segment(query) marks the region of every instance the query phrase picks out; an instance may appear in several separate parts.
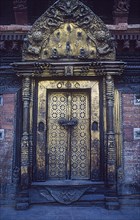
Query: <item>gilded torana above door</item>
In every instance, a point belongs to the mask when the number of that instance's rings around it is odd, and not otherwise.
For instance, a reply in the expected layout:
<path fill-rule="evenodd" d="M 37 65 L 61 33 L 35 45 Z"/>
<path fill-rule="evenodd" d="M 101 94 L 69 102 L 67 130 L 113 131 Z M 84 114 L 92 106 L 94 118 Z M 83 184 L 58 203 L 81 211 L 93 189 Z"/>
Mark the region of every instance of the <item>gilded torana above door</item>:
<path fill-rule="evenodd" d="M 44 13 L 34 24 L 31 30 L 28 34 L 24 44 L 23 56 L 23 60 L 28 61 L 41 60 L 45 60 L 52 59 L 50 60 L 63 59 L 76 59 L 80 60 L 84 59 L 107 60 L 115 60 L 115 47 L 110 33 L 104 24 L 99 17 L 94 14 L 92 10 L 91 10 L 81 2 L 78 0 L 59 0 Z"/>

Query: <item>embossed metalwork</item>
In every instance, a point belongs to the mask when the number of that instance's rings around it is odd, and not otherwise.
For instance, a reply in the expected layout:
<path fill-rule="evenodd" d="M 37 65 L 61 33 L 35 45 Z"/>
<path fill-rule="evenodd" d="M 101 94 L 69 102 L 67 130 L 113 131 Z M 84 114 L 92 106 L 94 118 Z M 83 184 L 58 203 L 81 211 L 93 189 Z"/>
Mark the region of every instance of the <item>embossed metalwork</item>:
<path fill-rule="evenodd" d="M 90 158 L 90 137 L 89 133 L 90 125 L 90 116 L 89 107 L 90 103 L 89 101 L 89 97 L 87 93 L 82 91 L 79 93 L 74 92 L 72 95 L 71 100 L 71 114 L 72 118 L 78 119 L 78 124 L 71 131 L 71 178 L 74 179 L 89 179 L 90 177 L 90 172 L 89 167 L 90 161 L 89 156 Z"/>
<path fill-rule="evenodd" d="M 87 7 L 83 3 L 78 0 L 73 0 L 69 1 L 59 0 L 51 7 L 36 21 L 28 35 L 27 40 L 24 45 L 23 56 L 23 60 L 42 60 L 50 58 L 52 59 L 65 58 L 69 58 L 88 59 L 88 58 L 101 60 L 106 59 L 115 60 L 115 46 L 112 38 L 109 31 L 101 20 Z"/>
<path fill-rule="evenodd" d="M 66 172 L 67 160 L 66 156 L 68 148 L 68 142 L 67 131 L 64 127 L 59 125 L 58 120 L 59 119 L 63 117 L 63 118 L 67 118 L 68 112 L 67 104 L 68 104 L 67 96 L 63 93 L 53 92 L 55 93 L 50 93 L 48 97 L 48 122 L 47 120 L 48 129 L 47 136 L 48 134 L 47 140 L 48 144 L 48 167 L 49 172 L 48 177 L 51 178 L 58 178 L 56 179 L 66 178 Z"/>
<path fill-rule="evenodd" d="M 89 111 L 89 100 L 87 92 L 80 92 L 74 91 L 76 92 L 54 92 L 49 94 L 48 99 L 49 103 L 48 104 L 48 144 L 49 166 L 49 178 L 84 179 L 89 178 L 89 163 L 88 156 L 90 149 L 90 138 L 88 134 L 89 128 L 89 122 L 90 118 Z"/>
<path fill-rule="evenodd" d="M 37 173 L 37 180 L 42 180 L 48 177 L 50 178 L 61 179 L 69 178 L 74 179 L 91 179 L 98 180 L 100 173 L 100 134 L 99 130 L 94 132 L 90 128 L 92 122 L 95 121 L 99 124 L 99 83 L 96 81 L 67 81 L 43 81 L 39 83 L 38 96 L 38 122 L 43 122 L 45 126 L 45 130 L 41 132 L 39 130 L 37 133 L 36 161 Z M 73 127 L 65 126 L 61 126 L 58 121 L 63 118 L 66 118 L 69 122 L 72 118 L 78 120 L 78 124 Z M 46 122 L 46 116 L 47 112 L 46 105 L 46 98 L 49 101 L 48 106 L 48 119 Z M 48 153 L 47 151 L 45 142 L 46 130 L 47 126 L 47 137 Z M 95 146 L 93 143 L 95 138 L 98 144 Z M 72 150 L 67 154 L 68 146 Z M 90 108 L 93 114 L 90 117 Z M 50 91 L 53 89 L 57 89 L 57 91 Z M 47 156 L 45 159 L 45 152 L 47 152 Z M 88 94 L 91 94 L 91 99 L 90 99 Z M 88 91 L 84 91 L 83 89 L 88 89 Z M 47 173 L 47 177 L 45 177 L 45 172 Z M 43 173 L 43 176 L 40 176 L 40 173 Z M 95 175 L 95 171 L 99 175 Z M 46 90 L 48 95 L 46 97 Z M 91 162 L 91 168 L 89 167 Z"/>

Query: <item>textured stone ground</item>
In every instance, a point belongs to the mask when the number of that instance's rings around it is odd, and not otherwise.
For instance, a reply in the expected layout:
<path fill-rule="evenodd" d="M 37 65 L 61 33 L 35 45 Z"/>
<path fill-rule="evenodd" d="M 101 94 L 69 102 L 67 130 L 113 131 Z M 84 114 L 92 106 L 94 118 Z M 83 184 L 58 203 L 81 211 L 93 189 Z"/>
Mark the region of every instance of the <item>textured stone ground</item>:
<path fill-rule="evenodd" d="M 103 208 L 99 207 L 92 206 L 90 207 L 84 207 L 54 206 L 45 206 L 35 205 L 31 207 L 30 208 L 30 209 L 23 211 L 17 211 L 12 207 L 6 206 L 2 206 L 0 212 L 0 220 L 140 220 L 140 208 L 138 207 L 132 207 L 130 206 L 124 207 L 119 210 L 107 210 Z"/>

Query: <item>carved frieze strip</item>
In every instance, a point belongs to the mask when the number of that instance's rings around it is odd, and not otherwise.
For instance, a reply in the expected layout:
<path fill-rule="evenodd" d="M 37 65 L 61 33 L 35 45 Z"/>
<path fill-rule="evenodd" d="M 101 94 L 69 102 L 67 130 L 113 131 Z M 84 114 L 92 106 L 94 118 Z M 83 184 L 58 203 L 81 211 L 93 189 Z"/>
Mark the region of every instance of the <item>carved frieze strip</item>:
<path fill-rule="evenodd" d="M 140 40 L 140 34 L 138 33 L 128 33 L 124 34 L 120 33 L 121 34 L 117 33 L 115 33 L 114 32 L 113 37 L 116 41 L 119 40 Z"/>
<path fill-rule="evenodd" d="M 133 33 L 131 32 L 126 31 L 128 30 L 124 30 L 118 29 L 120 30 L 115 29 L 115 28 L 114 26 L 114 30 L 110 30 L 112 33 L 112 37 L 116 40 L 126 40 L 124 39 L 133 40 L 140 40 L 139 27 L 135 32 L 133 29 Z M 13 30 L 10 32 L 5 32 L 7 31 L 0 32 L 0 41 L 5 41 L 18 40 L 16 41 L 20 40 L 23 41 L 27 36 L 27 31 L 22 31 L 21 29 L 20 33 L 16 32 Z M 32 27 L 30 26 L 29 26 L 30 28 Z"/>
<path fill-rule="evenodd" d="M 108 75 L 106 74 L 115 75 L 120 75 L 122 74 L 125 67 L 125 63 L 123 62 L 116 61 L 108 62 L 107 61 L 97 62 L 93 61 L 89 62 L 79 62 L 75 61 L 71 62 L 64 62 L 64 61 L 57 63 L 56 61 L 55 63 L 50 61 L 46 61 L 42 62 L 25 62 L 13 63 L 12 65 L 15 71 L 18 76 L 22 75 L 41 76 L 63 76 L 61 75 L 67 76 L 71 76 L 75 75 L 80 76 L 88 75 L 92 76 L 99 75 Z M 45 74 L 45 70 L 47 70 L 47 75 Z M 91 72 L 91 74 L 87 73 Z"/>
<path fill-rule="evenodd" d="M 11 41 L 15 40 L 18 41 L 22 41 L 23 43 L 23 41 L 26 37 L 26 32 L 24 33 L 14 33 L 14 31 L 11 32 L 13 33 L 0 32 L 0 41 Z"/>

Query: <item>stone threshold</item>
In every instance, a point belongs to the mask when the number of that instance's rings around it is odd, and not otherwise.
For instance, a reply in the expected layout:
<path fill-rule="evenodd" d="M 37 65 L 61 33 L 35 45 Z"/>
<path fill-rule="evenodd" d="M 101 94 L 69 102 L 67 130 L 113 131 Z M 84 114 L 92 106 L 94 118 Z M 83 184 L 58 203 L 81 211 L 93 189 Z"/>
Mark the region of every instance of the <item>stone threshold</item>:
<path fill-rule="evenodd" d="M 55 186 L 53 187 L 58 186 L 90 186 L 94 185 L 92 186 L 99 185 L 104 185 L 104 182 L 101 181 L 97 182 L 89 180 L 47 180 L 49 181 L 41 182 L 32 182 L 31 186 Z"/>

